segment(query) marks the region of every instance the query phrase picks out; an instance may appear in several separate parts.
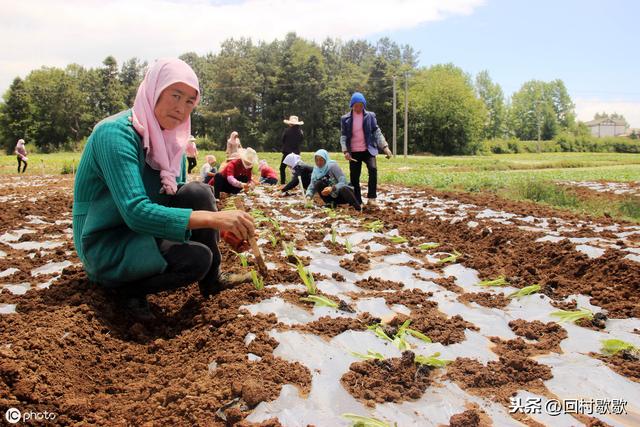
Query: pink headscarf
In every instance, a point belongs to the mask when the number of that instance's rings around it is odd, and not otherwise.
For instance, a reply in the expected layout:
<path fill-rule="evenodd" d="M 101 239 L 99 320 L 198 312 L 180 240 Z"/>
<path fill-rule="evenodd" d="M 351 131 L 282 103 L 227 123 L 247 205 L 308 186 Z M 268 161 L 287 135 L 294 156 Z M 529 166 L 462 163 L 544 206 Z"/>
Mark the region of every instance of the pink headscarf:
<path fill-rule="evenodd" d="M 162 130 L 154 114 L 154 108 L 163 90 L 175 83 L 184 83 L 197 91 L 196 106 L 200 99 L 199 83 L 196 75 L 188 64 L 177 58 L 158 59 L 149 69 L 138 89 L 132 111 L 132 123 L 137 132 L 142 136 L 143 147 L 146 151 L 146 161 L 149 166 L 160 171 L 162 188 L 160 192 L 172 195 L 176 193 L 177 189 L 176 177 L 180 175 L 182 163 L 182 157 L 191 134 L 191 125 L 190 116 L 181 124 L 173 130 Z"/>

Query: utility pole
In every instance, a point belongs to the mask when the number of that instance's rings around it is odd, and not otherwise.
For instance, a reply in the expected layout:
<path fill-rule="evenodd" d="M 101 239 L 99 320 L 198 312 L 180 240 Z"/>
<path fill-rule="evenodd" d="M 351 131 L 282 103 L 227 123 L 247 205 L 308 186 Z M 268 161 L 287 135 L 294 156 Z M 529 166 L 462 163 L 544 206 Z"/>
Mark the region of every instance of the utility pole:
<path fill-rule="evenodd" d="M 393 129 L 392 144 L 393 152 L 394 156 L 397 156 L 397 108 L 396 81 L 397 79 L 395 75 L 393 77 Z"/>
<path fill-rule="evenodd" d="M 405 72 L 405 91 L 404 126 L 404 158 L 408 157 L 407 156 L 408 148 L 408 72 Z"/>

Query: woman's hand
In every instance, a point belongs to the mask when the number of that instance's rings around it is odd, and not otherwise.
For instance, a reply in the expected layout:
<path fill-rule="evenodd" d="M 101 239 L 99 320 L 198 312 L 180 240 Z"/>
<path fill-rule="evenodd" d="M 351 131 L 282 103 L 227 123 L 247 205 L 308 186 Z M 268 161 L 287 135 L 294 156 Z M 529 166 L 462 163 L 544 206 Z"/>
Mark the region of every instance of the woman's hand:
<path fill-rule="evenodd" d="M 255 234 L 255 227 L 253 219 L 248 213 L 238 210 L 229 210 L 216 212 L 208 211 L 193 211 L 190 218 L 188 226 L 189 229 L 202 229 L 206 228 L 213 229 L 217 229 L 221 231 L 227 231 L 231 232 L 243 240 L 247 240 Z"/>
<path fill-rule="evenodd" d="M 353 159 L 350 153 L 346 151 L 342 153 L 344 154 L 344 156 L 347 161 L 352 161 Z"/>
<path fill-rule="evenodd" d="M 332 187 L 330 186 L 326 186 L 321 192 L 322 195 L 325 196 L 325 197 L 330 195 L 332 191 Z"/>

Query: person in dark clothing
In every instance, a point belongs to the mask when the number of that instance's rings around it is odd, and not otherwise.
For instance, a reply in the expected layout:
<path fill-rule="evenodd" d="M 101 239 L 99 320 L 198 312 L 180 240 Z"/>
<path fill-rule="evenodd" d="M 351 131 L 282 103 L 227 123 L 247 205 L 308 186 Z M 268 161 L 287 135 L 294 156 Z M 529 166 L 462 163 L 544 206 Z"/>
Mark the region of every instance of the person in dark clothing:
<path fill-rule="evenodd" d="M 17 156 L 18 168 L 18 173 L 25 173 L 27 166 L 27 152 L 25 147 L 25 143 L 24 139 L 19 139 L 15 148 L 14 152 Z M 22 163 L 24 166 L 21 172 L 21 167 Z"/>
<path fill-rule="evenodd" d="M 283 163 L 286 156 L 291 153 L 300 154 L 300 149 L 303 139 L 303 132 L 300 126 L 304 124 L 297 116 L 290 116 L 289 120 L 284 120 L 284 123 L 288 125 L 288 128 L 282 133 L 282 158 L 280 166 L 280 180 L 281 184 L 285 184 L 286 180 L 286 170 L 287 166 Z"/>
<path fill-rule="evenodd" d="M 377 197 L 377 168 L 376 157 L 379 151 L 383 151 L 389 159 L 392 154 L 384 137 L 377 124 L 375 113 L 366 110 L 366 99 L 360 92 L 355 92 L 352 96 L 350 103 L 351 111 L 341 117 L 341 134 L 340 143 L 345 159 L 349 161 L 350 177 L 358 201 L 362 204 L 360 185 L 360 179 L 362 163 L 366 165 L 368 172 L 368 181 L 367 196 L 370 204 L 374 204 Z"/>
<path fill-rule="evenodd" d="M 310 184 L 306 192 L 307 198 L 313 198 L 315 193 L 319 193 L 323 201 L 331 207 L 342 204 L 349 204 L 357 210 L 361 211 L 361 205 L 358 201 L 351 186 L 347 183 L 345 175 L 335 161 L 330 160 L 328 152 L 323 149 L 316 151 L 314 156 L 315 160 L 315 166 L 313 170 Z"/>
<path fill-rule="evenodd" d="M 306 192 L 311 181 L 311 178 L 313 167 L 304 163 L 299 155 L 291 152 L 283 161 L 283 164 L 290 168 L 292 172 L 292 179 L 285 185 L 281 186 L 280 191 L 284 194 L 297 187 L 301 181 L 303 188 Z"/>

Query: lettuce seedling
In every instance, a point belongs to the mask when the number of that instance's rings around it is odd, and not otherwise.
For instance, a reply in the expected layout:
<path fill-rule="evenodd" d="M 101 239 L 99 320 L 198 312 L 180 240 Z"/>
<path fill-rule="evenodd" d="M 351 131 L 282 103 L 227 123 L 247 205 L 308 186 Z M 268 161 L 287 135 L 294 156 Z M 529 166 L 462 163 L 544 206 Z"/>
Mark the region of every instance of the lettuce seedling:
<path fill-rule="evenodd" d="M 393 236 L 389 237 L 389 239 L 392 243 L 399 244 L 405 243 L 409 241 L 408 240 L 402 236 L 398 236 L 400 235 L 396 236 Z"/>
<path fill-rule="evenodd" d="M 432 342 L 430 338 L 418 331 L 413 329 L 408 328 L 412 320 L 407 319 L 398 329 L 394 337 L 393 342 L 399 350 L 403 351 L 411 348 L 411 346 L 406 340 L 406 335 L 408 334 L 413 336 L 425 342 L 430 343 Z"/>
<path fill-rule="evenodd" d="M 551 316 L 558 317 L 560 323 L 567 322 L 572 322 L 574 323 L 582 319 L 592 320 L 594 316 L 594 312 L 584 308 L 575 311 L 571 311 L 561 310 L 551 313 Z"/>
<path fill-rule="evenodd" d="M 541 290 L 541 286 L 537 284 L 533 285 L 527 286 L 519 290 L 508 295 L 508 298 L 516 298 L 518 299 L 525 296 L 533 294 Z"/>
<path fill-rule="evenodd" d="M 287 243 L 283 241 L 282 244 L 283 248 L 285 252 L 285 256 L 288 258 L 291 257 L 295 257 L 294 249 L 295 247 L 294 243 L 291 243 L 287 244 Z"/>
<path fill-rule="evenodd" d="M 345 246 L 345 250 L 347 253 L 351 253 L 353 252 L 353 248 L 351 242 L 347 239 L 345 239 L 344 246 Z"/>
<path fill-rule="evenodd" d="M 504 276 L 499 276 L 498 278 L 491 280 L 484 280 L 478 283 L 477 282 L 477 286 L 504 286 L 509 284 L 506 280 Z"/>
<path fill-rule="evenodd" d="M 609 339 L 605 340 L 602 340 L 602 348 L 603 352 L 610 355 L 614 355 L 622 351 L 626 351 L 631 352 L 636 354 L 640 353 L 640 349 L 632 344 L 618 339 Z"/>
<path fill-rule="evenodd" d="M 440 246 L 440 244 L 438 243 L 424 243 L 422 244 L 421 244 L 417 247 L 421 250 L 428 250 L 436 248 Z"/>
<path fill-rule="evenodd" d="M 352 422 L 351 427 L 397 427 L 396 422 L 392 425 L 372 417 L 367 417 L 349 413 L 344 413 L 346 414 L 342 414 L 342 417 Z"/>
<path fill-rule="evenodd" d="M 256 290 L 262 290 L 264 287 L 264 280 L 259 276 L 255 270 L 251 270 L 251 276 L 253 284 Z"/>
<path fill-rule="evenodd" d="M 312 273 L 305 269 L 304 266 L 299 259 L 296 267 L 299 275 L 301 279 L 305 285 L 307 289 L 307 293 L 310 295 L 314 295 L 317 293 L 317 289 Z"/>
<path fill-rule="evenodd" d="M 437 263 L 439 264 L 454 263 L 455 263 L 460 256 L 462 256 L 462 254 L 456 250 L 454 250 L 452 255 L 451 253 L 449 256 L 439 260 Z"/>
<path fill-rule="evenodd" d="M 323 306 L 330 307 L 335 309 L 339 309 L 339 304 L 333 301 L 326 297 L 319 295 L 309 295 L 311 296 L 299 298 L 302 301 L 308 302 L 312 302 L 316 305 L 319 306 Z"/>
<path fill-rule="evenodd" d="M 351 352 L 352 355 L 361 359 L 368 360 L 384 360 L 384 356 L 380 353 L 371 351 L 372 350 L 368 350 L 366 354 L 359 353 L 355 352 Z"/>
<path fill-rule="evenodd" d="M 384 330 L 380 324 L 372 324 L 374 325 L 369 325 L 367 328 L 375 333 L 375 335 L 382 339 L 386 341 L 393 342 L 393 340 L 386 334 Z"/>
<path fill-rule="evenodd" d="M 269 233 L 267 236 L 269 240 L 274 248 L 277 247 L 278 242 L 278 238 L 272 233 Z"/>
<path fill-rule="evenodd" d="M 445 360 L 439 359 L 440 353 L 436 352 L 430 356 L 415 355 L 414 360 L 416 363 L 437 368 L 441 368 L 446 366 L 452 362 L 451 360 Z"/>
<path fill-rule="evenodd" d="M 337 231 L 333 226 L 331 229 L 331 242 L 335 245 L 337 242 Z"/>
<path fill-rule="evenodd" d="M 380 232 L 384 228 L 384 224 L 381 220 L 377 220 L 370 223 L 364 225 L 364 229 L 365 228 L 372 232 Z"/>
<path fill-rule="evenodd" d="M 245 253 L 239 253 L 232 250 L 231 250 L 239 259 L 242 267 L 248 267 L 248 255 Z"/>

